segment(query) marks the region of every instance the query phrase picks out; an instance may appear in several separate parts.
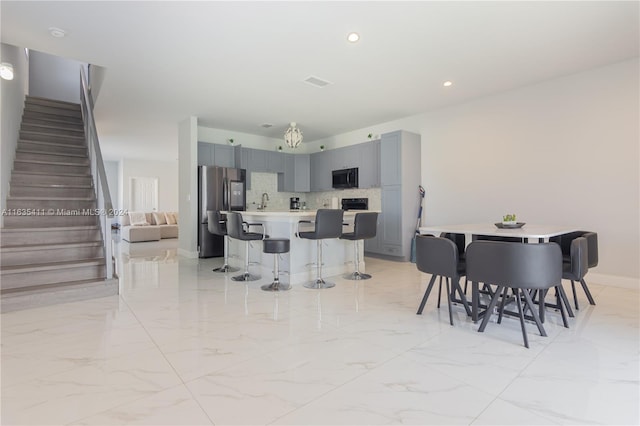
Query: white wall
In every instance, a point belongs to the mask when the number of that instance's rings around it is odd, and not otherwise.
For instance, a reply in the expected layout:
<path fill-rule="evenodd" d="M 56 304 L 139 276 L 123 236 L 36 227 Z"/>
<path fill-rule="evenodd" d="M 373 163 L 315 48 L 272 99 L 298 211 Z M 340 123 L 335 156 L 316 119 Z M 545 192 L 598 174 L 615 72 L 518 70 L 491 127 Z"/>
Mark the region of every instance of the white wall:
<path fill-rule="evenodd" d="M 114 210 L 118 211 L 123 208 L 121 207 L 120 186 L 120 161 L 104 161 L 105 170 L 110 194 L 112 203 Z M 119 216 L 113 218 L 113 223 L 121 223 L 121 220 Z"/>
<path fill-rule="evenodd" d="M 29 66 L 24 49 L 3 43 L 0 49 L 0 61 L 12 63 L 14 70 L 14 80 L 8 80 L 0 79 L 0 94 L 1 102 L 0 106 L 1 128 L 0 133 L 1 137 L 0 150 L 0 208 L 5 210 L 10 179 L 19 133 L 24 105 L 25 97 L 28 92 L 28 70 Z M 0 221 L 3 221 L 3 216 L 0 216 Z"/>
<path fill-rule="evenodd" d="M 329 147 L 348 145 L 361 142 L 368 132 L 380 133 L 400 129 L 419 133 L 422 137 L 422 180 L 427 191 L 423 224 L 439 224 L 493 222 L 510 212 L 516 213 L 522 222 L 565 225 L 598 232 L 600 263 L 593 273 L 624 277 L 635 280 L 640 279 L 640 204 L 639 61 L 632 60 L 556 79 L 466 103 L 355 131 L 313 143 L 318 146 L 323 143 Z"/>
<path fill-rule="evenodd" d="M 35 51 L 30 51 L 30 66 L 29 87 L 31 96 L 41 97 L 76 103 L 80 103 L 80 66 L 86 66 L 86 64 L 81 62 Z"/>
<path fill-rule="evenodd" d="M 305 153 L 309 152 L 306 148 L 304 144 L 294 150 L 286 146 L 284 142 L 284 138 L 273 138 L 257 135 L 208 127 L 202 126 L 198 126 L 198 141 L 219 144 L 229 144 L 229 138 L 234 140 L 233 145 L 241 145 L 245 147 L 266 150 L 276 150 L 277 147 L 282 146 L 284 152 L 292 152 Z"/>
<path fill-rule="evenodd" d="M 197 258 L 197 153 L 198 131 L 197 118 L 192 116 L 179 123 L 178 130 L 179 172 L 179 225 L 180 229 L 179 240 L 179 254 L 188 257 Z"/>
<path fill-rule="evenodd" d="M 121 208 L 125 210 L 130 210 L 129 202 L 130 188 L 130 179 L 133 177 L 150 177 L 158 179 L 158 211 L 179 211 L 178 180 L 178 161 L 152 161 L 133 159 L 122 159 L 122 181 L 120 186 L 122 195 L 119 199 L 121 200 Z"/>

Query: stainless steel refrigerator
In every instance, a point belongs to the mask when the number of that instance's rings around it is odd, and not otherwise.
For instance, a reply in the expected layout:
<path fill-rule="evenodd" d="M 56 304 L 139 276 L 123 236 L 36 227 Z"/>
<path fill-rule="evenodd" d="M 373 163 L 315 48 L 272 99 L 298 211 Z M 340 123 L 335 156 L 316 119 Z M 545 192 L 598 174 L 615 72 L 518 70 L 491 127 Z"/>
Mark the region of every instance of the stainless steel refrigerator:
<path fill-rule="evenodd" d="M 200 258 L 224 256 L 223 237 L 208 232 L 207 210 L 232 211 L 244 211 L 246 207 L 246 170 L 209 166 L 198 166 L 198 250 Z"/>

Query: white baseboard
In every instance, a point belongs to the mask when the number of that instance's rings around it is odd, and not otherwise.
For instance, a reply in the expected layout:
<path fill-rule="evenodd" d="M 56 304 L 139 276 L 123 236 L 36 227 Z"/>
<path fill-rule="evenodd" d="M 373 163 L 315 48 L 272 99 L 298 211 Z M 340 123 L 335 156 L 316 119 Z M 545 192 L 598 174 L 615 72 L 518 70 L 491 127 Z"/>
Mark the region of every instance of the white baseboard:
<path fill-rule="evenodd" d="M 585 277 L 585 281 L 588 283 L 592 283 L 606 286 L 618 287 L 637 290 L 640 289 L 640 279 L 635 278 L 601 274 L 593 273 L 589 272 Z"/>
<path fill-rule="evenodd" d="M 178 250 L 178 255 L 188 258 L 193 259 L 197 259 L 198 257 L 198 253 L 197 251 L 193 252 L 180 248 Z"/>

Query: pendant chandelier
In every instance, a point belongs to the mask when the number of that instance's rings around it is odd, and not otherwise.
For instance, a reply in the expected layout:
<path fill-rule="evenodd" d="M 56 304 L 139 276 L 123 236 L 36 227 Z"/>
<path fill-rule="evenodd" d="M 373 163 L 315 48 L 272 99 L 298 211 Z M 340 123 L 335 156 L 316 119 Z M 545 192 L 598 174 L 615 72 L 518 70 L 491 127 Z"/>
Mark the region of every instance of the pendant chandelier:
<path fill-rule="evenodd" d="M 299 146 L 303 139 L 302 131 L 298 128 L 296 128 L 296 122 L 291 122 L 289 127 L 284 134 L 284 138 L 286 145 L 292 148 L 295 148 Z"/>

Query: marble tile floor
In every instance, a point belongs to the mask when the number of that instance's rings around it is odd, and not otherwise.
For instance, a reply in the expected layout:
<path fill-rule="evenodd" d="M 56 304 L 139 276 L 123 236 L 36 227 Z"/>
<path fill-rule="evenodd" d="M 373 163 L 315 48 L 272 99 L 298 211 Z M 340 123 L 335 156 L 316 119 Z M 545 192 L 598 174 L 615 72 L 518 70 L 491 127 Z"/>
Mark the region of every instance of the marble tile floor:
<path fill-rule="evenodd" d="M 336 288 L 318 291 L 297 287 L 277 295 L 259 290 L 268 278 L 246 285 L 210 271 L 221 259 L 196 260 L 177 257 L 175 243 L 131 245 L 119 243 L 120 296 L 1 314 L 1 425 L 246 425 L 475 424 L 639 424 L 639 291 L 607 287 L 588 281 L 598 305 L 590 306 L 580 292 L 581 308 L 565 330 L 557 313 L 549 312 L 545 326 L 549 336 L 541 338 L 529 323 L 530 350 L 523 347 L 518 319 L 506 318 L 501 325 L 492 322 L 481 334 L 459 306 L 454 307 L 454 327 L 449 326 L 446 301 L 438 311 L 434 292 L 422 316 L 414 314 L 430 277 L 418 272 L 413 264 L 366 258 L 367 270 L 374 278 L 363 283 L 336 278 Z"/>

